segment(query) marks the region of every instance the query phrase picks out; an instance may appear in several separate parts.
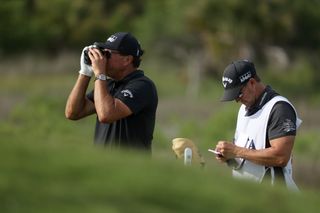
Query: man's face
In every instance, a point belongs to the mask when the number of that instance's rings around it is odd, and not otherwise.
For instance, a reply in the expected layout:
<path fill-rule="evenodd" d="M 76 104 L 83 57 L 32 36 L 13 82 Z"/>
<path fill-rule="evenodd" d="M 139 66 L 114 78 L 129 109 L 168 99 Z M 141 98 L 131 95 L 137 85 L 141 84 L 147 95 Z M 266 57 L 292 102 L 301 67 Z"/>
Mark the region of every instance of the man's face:
<path fill-rule="evenodd" d="M 106 50 L 108 51 L 112 54 L 111 55 L 107 62 L 107 64 L 106 71 L 108 76 L 113 77 L 119 70 L 123 70 L 126 64 L 126 60 L 125 59 L 129 56 L 121 55 L 118 51 L 112 50 Z"/>
<path fill-rule="evenodd" d="M 255 102 L 255 81 L 252 77 L 241 89 L 239 93 L 239 95 L 237 99 L 236 97 L 236 102 L 239 102 L 243 104 L 247 107 L 248 107 L 252 106 Z"/>

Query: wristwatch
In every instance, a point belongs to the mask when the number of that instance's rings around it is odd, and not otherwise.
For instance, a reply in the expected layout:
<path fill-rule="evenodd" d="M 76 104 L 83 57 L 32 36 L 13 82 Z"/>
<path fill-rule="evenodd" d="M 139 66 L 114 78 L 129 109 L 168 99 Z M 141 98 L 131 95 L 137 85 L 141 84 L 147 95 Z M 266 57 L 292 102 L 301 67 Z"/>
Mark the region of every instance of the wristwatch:
<path fill-rule="evenodd" d="M 103 81 L 107 80 L 107 76 L 104 74 L 98 74 L 95 78 L 95 80 L 103 80 Z"/>

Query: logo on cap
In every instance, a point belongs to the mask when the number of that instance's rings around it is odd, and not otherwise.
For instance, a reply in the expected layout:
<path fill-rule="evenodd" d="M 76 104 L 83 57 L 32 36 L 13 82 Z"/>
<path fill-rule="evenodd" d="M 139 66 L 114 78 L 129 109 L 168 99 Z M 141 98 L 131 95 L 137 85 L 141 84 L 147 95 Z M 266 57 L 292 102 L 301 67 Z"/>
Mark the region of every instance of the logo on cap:
<path fill-rule="evenodd" d="M 248 72 L 239 77 L 241 83 L 242 83 L 248 79 L 250 79 L 252 75 L 250 70 L 249 72 L 248 70 Z"/>
<path fill-rule="evenodd" d="M 113 35 L 111 35 L 107 40 L 107 41 L 112 42 L 114 42 L 117 38 L 117 36 Z"/>
<path fill-rule="evenodd" d="M 230 84 L 234 81 L 233 80 L 227 77 L 222 77 L 222 83 L 225 89 L 228 83 Z"/>

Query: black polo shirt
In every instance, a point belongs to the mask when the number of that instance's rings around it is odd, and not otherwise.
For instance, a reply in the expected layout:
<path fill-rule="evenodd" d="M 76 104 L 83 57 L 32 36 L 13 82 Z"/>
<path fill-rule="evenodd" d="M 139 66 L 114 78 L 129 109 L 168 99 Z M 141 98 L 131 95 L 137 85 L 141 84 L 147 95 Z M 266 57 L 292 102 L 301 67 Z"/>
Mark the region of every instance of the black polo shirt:
<path fill-rule="evenodd" d="M 133 114 L 129 116 L 111 123 L 100 123 L 97 117 L 94 138 L 95 143 L 115 147 L 124 147 L 151 150 L 151 146 L 153 137 L 153 133 L 155 125 L 156 111 L 158 103 L 158 99 L 156 87 L 154 83 L 149 78 L 144 75 L 143 71 L 138 70 L 130 74 L 120 81 L 116 81 L 111 79 L 108 80 L 107 85 L 109 91 L 112 96 L 120 100 L 130 108 Z M 94 102 L 94 91 L 92 91 L 86 95 L 90 100 Z"/>

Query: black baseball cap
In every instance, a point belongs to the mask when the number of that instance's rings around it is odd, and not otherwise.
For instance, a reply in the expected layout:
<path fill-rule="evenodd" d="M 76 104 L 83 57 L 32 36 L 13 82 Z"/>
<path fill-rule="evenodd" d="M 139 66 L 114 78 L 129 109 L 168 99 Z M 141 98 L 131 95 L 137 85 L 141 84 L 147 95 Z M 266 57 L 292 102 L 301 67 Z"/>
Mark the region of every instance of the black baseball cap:
<path fill-rule="evenodd" d="M 222 99 L 221 97 L 221 101 L 231 101 L 236 99 L 239 95 L 242 86 L 248 82 L 250 78 L 254 77 L 256 75 L 256 71 L 253 63 L 247 60 L 238 60 L 231 63 L 225 68 L 222 79 L 222 83 L 224 88 L 224 93 Z"/>
<path fill-rule="evenodd" d="M 142 56 L 143 52 L 140 45 L 138 41 L 134 36 L 127 32 L 117 32 L 109 37 L 106 41 L 105 43 L 100 43 L 101 47 L 112 50 L 114 50 L 118 51 L 122 54 L 127 55 L 131 55 L 135 57 L 139 57 Z"/>

